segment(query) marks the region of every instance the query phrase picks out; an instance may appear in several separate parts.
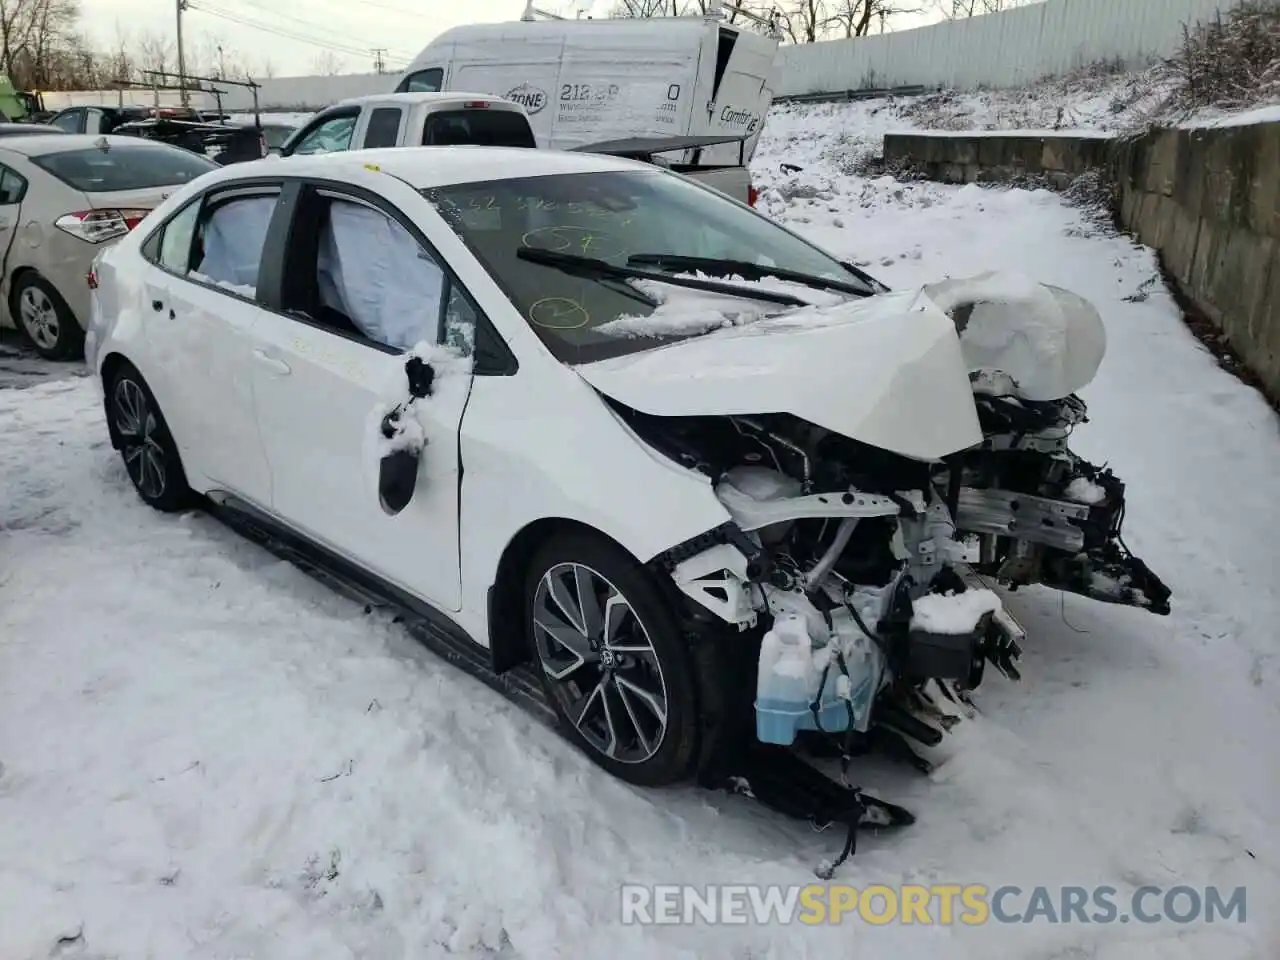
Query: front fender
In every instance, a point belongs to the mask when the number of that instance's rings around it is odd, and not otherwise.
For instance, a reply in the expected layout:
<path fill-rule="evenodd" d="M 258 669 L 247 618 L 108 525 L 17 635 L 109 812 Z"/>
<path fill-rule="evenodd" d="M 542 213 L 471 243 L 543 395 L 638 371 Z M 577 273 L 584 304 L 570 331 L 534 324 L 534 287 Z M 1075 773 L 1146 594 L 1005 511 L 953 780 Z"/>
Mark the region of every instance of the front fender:
<path fill-rule="evenodd" d="M 476 378 L 462 425 L 460 443 L 463 477 L 461 485 L 460 550 L 465 616 L 487 621 L 486 598 L 504 551 L 520 531 L 540 519 L 559 518 L 582 523 L 610 537 L 644 563 L 670 548 L 717 527 L 732 519 L 706 478 L 659 455 L 635 436 L 589 386 L 563 366 L 550 378 L 517 376 Z M 472 636 L 488 637 L 487 622 L 473 630 Z"/>

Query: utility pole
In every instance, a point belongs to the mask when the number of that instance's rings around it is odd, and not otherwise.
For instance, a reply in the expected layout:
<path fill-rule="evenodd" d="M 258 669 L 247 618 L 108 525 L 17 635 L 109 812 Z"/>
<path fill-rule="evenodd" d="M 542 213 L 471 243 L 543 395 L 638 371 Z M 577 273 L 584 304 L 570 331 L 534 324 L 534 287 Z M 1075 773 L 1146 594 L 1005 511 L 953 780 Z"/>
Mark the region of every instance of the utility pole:
<path fill-rule="evenodd" d="M 385 64 L 384 55 L 387 51 L 386 48 L 375 48 L 372 52 L 375 58 L 374 64 L 376 73 L 380 75 L 385 74 Z"/>
<path fill-rule="evenodd" d="M 179 94 L 181 106 L 185 108 L 190 105 L 189 96 L 186 86 L 185 60 L 182 23 L 182 15 L 186 8 L 186 0 L 176 0 L 176 26 Z"/>

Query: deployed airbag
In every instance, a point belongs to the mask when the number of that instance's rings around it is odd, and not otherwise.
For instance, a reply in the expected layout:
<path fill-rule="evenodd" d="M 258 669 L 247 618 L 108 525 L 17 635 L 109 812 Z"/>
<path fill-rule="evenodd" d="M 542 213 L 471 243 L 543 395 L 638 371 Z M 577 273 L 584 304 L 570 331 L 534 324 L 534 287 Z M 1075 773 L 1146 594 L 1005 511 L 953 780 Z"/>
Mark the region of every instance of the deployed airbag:
<path fill-rule="evenodd" d="M 317 269 L 321 303 L 348 316 L 365 336 L 380 343 L 407 351 L 423 340 L 433 344 L 437 339 L 444 283 L 443 272 L 402 225 L 379 211 L 352 202 L 334 201 L 321 235 Z"/>

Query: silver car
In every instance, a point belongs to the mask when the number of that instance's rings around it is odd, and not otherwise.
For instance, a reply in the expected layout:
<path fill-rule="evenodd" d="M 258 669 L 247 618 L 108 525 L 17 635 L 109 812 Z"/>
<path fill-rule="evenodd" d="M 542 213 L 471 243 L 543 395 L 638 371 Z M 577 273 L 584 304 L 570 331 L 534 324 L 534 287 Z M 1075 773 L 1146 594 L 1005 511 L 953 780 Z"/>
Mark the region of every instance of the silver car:
<path fill-rule="evenodd" d="M 176 188 L 220 167 L 206 158 L 180 148 L 133 137 L 59 133 L 0 139 L 0 277 L 0 325 L 17 327 L 41 355 L 50 359 L 76 359 L 82 356 L 84 331 L 89 321 L 89 291 L 87 276 L 97 253 L 129 232 Z"/>

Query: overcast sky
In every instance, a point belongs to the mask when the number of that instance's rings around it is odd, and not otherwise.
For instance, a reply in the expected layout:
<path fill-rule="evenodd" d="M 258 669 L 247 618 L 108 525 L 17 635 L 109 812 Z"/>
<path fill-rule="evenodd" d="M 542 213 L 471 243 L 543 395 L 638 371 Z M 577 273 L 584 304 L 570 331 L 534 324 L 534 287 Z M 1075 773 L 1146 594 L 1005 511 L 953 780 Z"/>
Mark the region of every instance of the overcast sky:
<path fill-rule="evenodd" d="M 236 0 L 191 0 L 183 22 L 188 44 L 210 51 L 220 43 L 228 60 L 245 64 L 257 74 L 269 58 L 276 76 L 316 73 L 320 58 L 335 59 L 342 72 L 366 72 L 372 70 L 373 48 L 382 47 L 389 70 L 404 65 L 439 32 L 458 24 L 519 19 L 526 0 Z M 114 45 L 119 34 L 132 39 L 144 32 L 171 38 L 175 35 L 175 0 L 81 0 L 83 29 L 103 45 Z M 594 0 L 536 0 L 534 5 L 570 16 L 578 5 L 591 9 Z M 612 0 L 595 0 L 593 14 L 606 15 Z"/>

